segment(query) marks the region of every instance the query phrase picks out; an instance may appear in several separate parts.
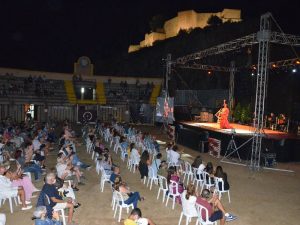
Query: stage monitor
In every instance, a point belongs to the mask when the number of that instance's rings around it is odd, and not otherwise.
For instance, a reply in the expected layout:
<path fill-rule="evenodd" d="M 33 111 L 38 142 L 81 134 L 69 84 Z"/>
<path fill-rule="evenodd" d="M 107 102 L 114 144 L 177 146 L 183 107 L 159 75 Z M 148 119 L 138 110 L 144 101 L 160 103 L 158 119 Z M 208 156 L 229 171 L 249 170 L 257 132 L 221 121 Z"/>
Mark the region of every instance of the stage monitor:
<path fill-rule="evenodd" d="M 174 98 L 172 97 L 159 97 L 157 98 L 156 111 L 156 121 L 159 122 L 164 122 L 170 124 L 172 124 L 175 119 L 174 118 Z"/>

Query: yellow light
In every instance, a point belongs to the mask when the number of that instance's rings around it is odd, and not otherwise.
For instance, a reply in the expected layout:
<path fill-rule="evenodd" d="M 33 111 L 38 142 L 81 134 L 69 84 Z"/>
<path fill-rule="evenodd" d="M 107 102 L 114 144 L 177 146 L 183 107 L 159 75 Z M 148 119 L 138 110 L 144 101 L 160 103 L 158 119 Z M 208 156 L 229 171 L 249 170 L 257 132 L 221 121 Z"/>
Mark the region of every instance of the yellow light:
<path fill-rule="evenodd" d="M 300 64 L 300 60 L 296 60 L 296 64 L 300 65 L 298 64 Z"/>

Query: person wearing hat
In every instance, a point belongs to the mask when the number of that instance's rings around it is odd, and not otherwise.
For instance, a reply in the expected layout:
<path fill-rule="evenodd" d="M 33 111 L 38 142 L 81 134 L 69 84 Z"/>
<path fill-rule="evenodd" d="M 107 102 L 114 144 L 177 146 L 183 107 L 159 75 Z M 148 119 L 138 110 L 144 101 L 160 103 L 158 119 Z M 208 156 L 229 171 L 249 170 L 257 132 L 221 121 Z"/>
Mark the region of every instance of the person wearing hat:
<path fill-rule="evenodd" d="M 21 209 L 23 210 L 27 210 L 32 208 L 32 205 L 26 205 L 30 203 L 31 202 L 26 202 L 25 197 L 25 192 L 22 186 L 17 187 L 13 187 L 12 184 L 11 180 L 7 177 L 5 176 L 6 172 L 9 168 L 9 164 L 7 163 L 1 163 L 0 166 L 0 185 L 1 195 L 10 197 L 11 196 L 19 196 L 21 201 L 22 207 Z"/>
<path fill-rule="evenodd" d="M 35 222 L 34 225 L 62 225 L 62 224 L 59 220 L 59 216 L 57 212 L 53 212 L 52 217 L 52 219 L 50 219 L 46 217 L 47 211 L 46 206 L 38 206 L 35 210 L 32 218 L 34 221 Z"/>

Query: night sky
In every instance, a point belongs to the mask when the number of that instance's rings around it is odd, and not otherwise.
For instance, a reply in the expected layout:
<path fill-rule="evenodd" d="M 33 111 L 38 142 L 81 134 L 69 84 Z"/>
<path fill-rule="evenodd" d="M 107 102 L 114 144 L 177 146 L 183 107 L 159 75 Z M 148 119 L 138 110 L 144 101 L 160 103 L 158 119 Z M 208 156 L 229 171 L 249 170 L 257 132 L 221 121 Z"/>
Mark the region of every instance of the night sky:
<path fill-rule="evenodd" d="M 157 0 L 148 1 L 140 0 L 108 0 L 104 1 L 98 0 L 12 0 L 0 0 L 0 66 L 5 67 L 64 72 L 73 72 L 73 62 L 83 55 L 89 56 L 93 62 L 107 59 L 126 54 L 129 44 L 137 43 L 143 39 L 145 33 L 150 31 L 149 22 L 153 15 L 162 14 L 169 18 L 176 15 L 177 11 L 192 9 L 205 12 L 218 11 L 224 8 L 242 8 L 242 19 L 257 17 L 267 11 L 271 11 L 286 33 L 300 34 L 299 27 L 295 21 L 299 21 L 299 6 L 297 7 L 296 1 L 278 1 L 236 0 Z"/>

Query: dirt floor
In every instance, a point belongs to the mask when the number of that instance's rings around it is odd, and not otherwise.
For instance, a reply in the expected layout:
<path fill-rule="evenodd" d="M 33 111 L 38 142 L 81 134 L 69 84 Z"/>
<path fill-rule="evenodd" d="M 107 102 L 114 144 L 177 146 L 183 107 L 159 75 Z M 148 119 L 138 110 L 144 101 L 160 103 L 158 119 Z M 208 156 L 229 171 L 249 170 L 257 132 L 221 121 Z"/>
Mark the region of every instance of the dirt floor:
<path fill-rule="evenodd" d="M 227 211 L 236 215 L 239 219 L 226 223 L 234 225 L 266 225 L 299 224 L 300 218 L 300 163 L 292 163 L 280 164 L 275 168 L 282 168 L 296 171 L 294 173 L 282 172 L 267 170 L 262 170 L 258 172 L 252 172 L 246 167 L 229 164 L 220 163 L 220 160 L 212 157 L 206 153 L 201 153 L 204 160 L 213 162 L 214 166 L 221 165 L 228 175 L 230 186 L 231 204 L 228 203 L 227 193 L 222 197 L 222 201 Z M 100 192 L 99 186 L 100 178 L 95 171 L 95 164 L 91 161 L 91 156 L 86 153 L 84 146 L 78 146 L 78 153 L 81 159 L 86 162 L 91 163 L 94 167 L 89 171 L 84 172 L 87 178 L 85 186 L 79 186 L 80 190 L 77 194 L 77 199 L 83 205 L 75 211 L 74 221 L 82 225 L 115 225 L 120 224 L 113 217 L 113 212 L 111 206 L 112 193 L 108 185 L 105 185 L 104 192 Z M 138 191 L 145 197 L 145 201 L 139 203 L 138 207 L 140 207 L 145 217 L 149 217 L 158 225 L 177 225 L 181 211 L 181 205 L 176 205 L 173 211 L 170 203 L 167 208 L 162 202 L 161 198 L 157 201 L 157 186 L 154 185 L 151 191 L 140 181 L 139 172 L 132 173 L 127 170 L 125 162 L 120 161 L 120 156 L 113 154 L 114 163 L 120 165 L 122 178 L 127 182 L 133 191 Z M 7 217 L 7 225 L 33 225 L 31 218 L 33 209 L 23 212 L 20 206 L 14 206 L 14 214 L 9 213 L 8 201 L 0 209 L 0 213 L 5 213 Z M 183 156 L 185 160 L 192 161 L 194 157 L 200 154 L 193 150 L 180 146 L 185 151 Z M 141 127 L 142 130 L 151 130 L 151 132 L 157 134 L 158 139 L 165 140 L 164 135 L 159 135 L 159 128 L 147 127 Z M 55 164 L 55 152 L 51 152 L 48 161 L 48 169 Z M 128 216 L 124 209 L 121 217 L 124 219 Z M 42 188 L 42 182 L 36 184 L 37 188 Z M 36 197 L 32 202 L 35 206 Z M 194 218 L 190 224 L 195 224 Z M 164 146 L 162 152 L 165 157 Z"/>

